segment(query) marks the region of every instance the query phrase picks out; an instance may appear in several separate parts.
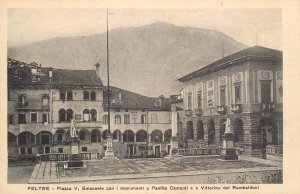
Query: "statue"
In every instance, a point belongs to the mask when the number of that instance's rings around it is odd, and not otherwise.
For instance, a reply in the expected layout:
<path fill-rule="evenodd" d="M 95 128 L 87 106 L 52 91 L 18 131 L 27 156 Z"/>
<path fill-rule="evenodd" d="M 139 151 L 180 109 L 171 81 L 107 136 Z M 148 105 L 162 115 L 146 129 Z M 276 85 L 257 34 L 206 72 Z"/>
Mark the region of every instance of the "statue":
<path fill-rule="evenodd" d="M 224 122 L 225 126 L 225 133 L 232 133 L 231 128 L 231 121 L 229 116 L 228 116 L 225 123 Z"/>
<path fill-rule="evenodd" d="M 70 132 L 71 138 L 77 138 L 78 137 L 77 134 L 75 127 L 75 124 L 73 119 L 71 119 L 71 127 Z"/>

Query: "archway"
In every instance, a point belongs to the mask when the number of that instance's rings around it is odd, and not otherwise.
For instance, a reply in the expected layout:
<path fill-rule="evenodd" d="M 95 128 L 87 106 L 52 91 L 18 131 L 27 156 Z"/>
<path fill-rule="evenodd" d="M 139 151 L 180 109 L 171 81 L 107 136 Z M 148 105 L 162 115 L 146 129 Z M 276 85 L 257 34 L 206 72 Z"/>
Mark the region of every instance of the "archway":
<path fill-rule="evenodd" d="M 91 143 L 94 143 L 101 142 L 101 135 L 99 130 L 97 129 L 93 129 L 91 132 Z"/>
<path fill-rule="evenodd" d="M 243 127 L 243 123 L 241 119 L 237 118 L 236 120 L 235 118 L 234 125 L 234 141 L 237 142 L 243 142 L 244 131 Z"/>
<path fill-rule="evenodd" d="M 18 144 L 21 145 L 34 145 L 35 143 L 35 137 L 33 133 L 27 131 L 20 133 L 18 136 Z"/>
<path fill-rule="evenodd" d="M 214 141 L 215 139 L 215 124 L 213 120 L 209 120 L 207 125 L 208 129 L 208 145 L 211 145 L 215 143 Z"/>
<path fill-rule="evenodd" d="M 156 129 L 157 130 L 152 131 L 151 136 L 151 142 L 156 143 L 161 143 L 162 141 L 162 132 L 160 130 Z"/>
<path fill-rule="evenodd" d="M 136 137 L 136 141 L 139 142 L 147 142 L 147 131 L 142 129 L 138 131 L 137 130 Z"/>
<path fill-rule="evenodd" d="M 123 142 L 134 142 L 134 132 L 131 130 L 125 130 L 123 134 Z"/>
<path fill-rule="evenodd" d="M 198 120 L 197 125 L 197 140 L 201 140 L 204 139 L 204 133 L 203 122 L 200 120 Z"/>
<path fill-rule="evenodd" d="M 194 139 L 194 136 L 193 125 L 192 121 L 188 121 L 187 124 L 187 137 L 186 135 L 187 139 Z"/>
<path fill-rule="evenodd" d="M 171 141 L 172 133 L 172 129 L 169 129 L 165 131 L 164 136 L 164 142 L 170 142 Z"/>

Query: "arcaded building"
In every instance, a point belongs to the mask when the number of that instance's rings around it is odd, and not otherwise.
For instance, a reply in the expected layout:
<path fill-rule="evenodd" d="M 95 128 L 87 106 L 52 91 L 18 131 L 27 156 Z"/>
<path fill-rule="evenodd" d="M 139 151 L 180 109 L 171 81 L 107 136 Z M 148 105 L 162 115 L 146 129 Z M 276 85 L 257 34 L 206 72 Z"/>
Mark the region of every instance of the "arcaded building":
<path fill-rule="evenodd" d="M 282 82 L 283 78 L 282 67 L 282 52 L 280 51 L 258 46 L 254 46 L 230 55 L 178 79 L 178 81 L 185 85 L 180 94 L 171 96 L 173 119 L 177 126 L 177 130 L 173 130 L 177 133 L 179 149 L 188 149 L 222 147 L 222 135 L 224 134 L 226 117 L 231 117 L 231 128 L 234 134 L 234 146 L 242 154 L 265 158 L 267 157 L 277 159 L 282 157 L 283 132 L 283 113 L 282 109 L 283 95 L 283 87 Z"/>
<path fill-rule="evenodd" d="M 81 140 L 80 148 L 81 152 L 89 152 L 100 153 L 101 148 L 93 136 L 97 132 L 102 130 L 103 94 L 103 85 L 99 75 L 99 63 L 94 70 L 74 70 L 47 68 L 42 67 L 36 63 L 28 64 L 18 61 L 12 59 L 8 59 L 8 152 L 9 158 L 29 158 L 35 155 L 62 153 L 70 153 L 68 142 L 71 118 L 76 122 L 76 129 Z M 92 135 L 90 137 L 83 136 L 87 133 Z"/>

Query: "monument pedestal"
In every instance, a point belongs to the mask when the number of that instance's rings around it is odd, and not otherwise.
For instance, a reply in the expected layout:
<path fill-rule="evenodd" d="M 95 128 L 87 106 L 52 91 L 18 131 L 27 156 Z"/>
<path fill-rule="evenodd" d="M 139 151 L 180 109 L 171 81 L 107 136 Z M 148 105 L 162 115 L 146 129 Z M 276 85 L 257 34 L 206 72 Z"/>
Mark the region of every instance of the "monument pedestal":
<path fill-rule="evenodd" d="M 178 154 L 178 138 L 176 137 L 172 137 L 171 140 L 171 149 L 170 156 L 177 156 Z"/>
<path fill-rule="evenodd" d="M 84 166 L 83 162 L 81 158 L 81 156 L 79 152 L 79 144 L 80 140 L 77 138 L 72 137 L 71 140 L 70 146 L 71 154 L 68 159 L 68 161 L 64 164 L 64 168 L 83 168 Z"/>
<path fill-rule="evenodd" d="M 112 136 L 113 135 L 109 134 L 107 136 L 107 147 L 105 153 L 105 157 L 102 159 L 109 160 L 107 159 L 113 160 L 111 159 L 116 159 L 118 160 L 117 156 L 116 158 L 113 150 L 113 141 Z"/>
<path fill-rule="evenodd" d="M 225 133 L 223 136 L 223 148 L 220 155 L 222 160 L 238 160 L 238 155 L 236 154 L 236 150 L 235 150 L 233 141 L 234 137 L 232 133 Z"/>

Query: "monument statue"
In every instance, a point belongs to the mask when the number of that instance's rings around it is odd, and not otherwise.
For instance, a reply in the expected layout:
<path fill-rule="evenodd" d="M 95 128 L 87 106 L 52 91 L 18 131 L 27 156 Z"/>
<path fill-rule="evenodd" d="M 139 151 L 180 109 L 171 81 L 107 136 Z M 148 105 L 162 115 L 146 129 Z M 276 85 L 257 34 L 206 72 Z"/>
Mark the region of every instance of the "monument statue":
<path fill-rule="evenodd" d="M 232 133 L 231 128 L 231 122 L 230 117 L 227 117 L 225 124 L 225 133 Z"/>
<path fill-rule="evenodd" d="M 71 127 L 70 132 L 71 138 L 76 138 L 77 137 L 77 133 L 75 128 L 75 124 L 73 119 L 71 119 Z"/>

